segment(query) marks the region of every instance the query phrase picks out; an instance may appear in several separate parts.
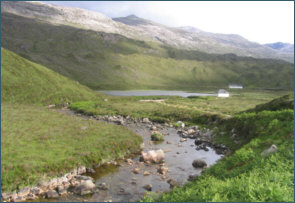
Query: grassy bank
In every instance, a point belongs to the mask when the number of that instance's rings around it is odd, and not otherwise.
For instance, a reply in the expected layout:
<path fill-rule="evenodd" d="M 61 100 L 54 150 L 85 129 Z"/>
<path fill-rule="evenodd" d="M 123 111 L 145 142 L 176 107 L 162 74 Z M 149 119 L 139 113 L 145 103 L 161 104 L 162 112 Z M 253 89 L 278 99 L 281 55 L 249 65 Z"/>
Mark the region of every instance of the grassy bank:
<path fill-rule="evenodd" d="M 128 153 L 138 150 L 142 139 L 134 133 L 122 127 L 112 125 L 61 114 L 48 109 L 44 107 L 28 105 L 15 105 L 2 103 L 1 108 L 1 171 L 1 185 L 2 191 L 14 190 L 18 188 L 36 183 L 40 179 L 67 172 L 75 167 L 82 165 L 91 166 L 96 165 L 108 160 L 113 160 L 117 158 L 122 157 Z"/>
<path fill-rule="evenodd" d="M 286 91 L 277 92 L 269 91 L 249 91 L 246 90 L 242 91 L 233 91 L 230 98 L 207 97 L 185 98 L 173 96 L 159 96 L 137 97 L 116 97 L 104 96 L 109 99 L 106 103 L 102 98 L 92 101 L 75 102 L 69 107 L 75 110 L 88 114 L 105 115 L 130 115 L 136 118 L 142 118 L 147 117 L 155 121 L 162 122 L 174 122 L 180 120 L 188 122 L 195 122 L 193 123 L 201 122 L 201 119 L 206 119 L 211 117 L 214 115 L 221 117 L 225 117 L 252 108 L 259 104 L 265 103 L 271 100 L 287 93 Z M 164 99 L 164 102 L 159 103 L 153 102 L 142 102 L 139 100 L 148 100 Z M 204 124 L 207 120 L 203 120 Z"/>
<path fill-rule="evenodd" d="M 1 53 L 1 156 L 1 187 L 2 191 L 14 190 L 25 186 L 34 184 L 43 178 L 46 178 L 67 172 L 80 165 L 90 166 L 99 164 L 107 160 L 112 160 L 123 156 L 139 149 L 139 145 L 142 141 L 141 138 L 125 128 L 108 124 L 85 120 L 71 116 L 61 114 L 47 108 L 43 105 L 54 104 L 62 104 L 69 102 L 100 98 L 100 94 L 45 67 L 27 60 L 14 53 L 2 48 Z"/>
<path fill-rule="evenodd" d="M 239 149 L 232 155 L 223 159 L 203 173 L 197 180 L 182 187 L 176 188 L 170 192 L 164 194 L 158 199 L 146 197 L 144 201 L 183 202 L 191 201 L 196 202 L 213 202 L 217 201 L 244 202 L 256 202 L 260 201 L 265 202 L 292 202 L 294 199 L 294 138 L 293 134 L 294 130 L 294 110 L 283 110 L 274 112 L 268 111 L 257 113 L 246 113 L 235 117 L 230 121 L 236 121 L 234 127 L 244 126 L 248 121 L 251 125 L 246 126 L 250 128 L 250 134 L 244 134 L 250 142 Z M 274 143 L 278 148 L 277 152 L 266 157 L 260 154 Z"/>
<path fill-rule="evenodd" d="M 193 182 L 188 184 L 183 187 L 175 188 L 171 192 L 163 194 L 159 199 L 152 195 L 145 197 L 144 201 L 180 202 L 185 201 L 197 202 L 212 201 L 294 201 L 294 113 L 292 104 L 294 103 L 293 95 L 270 100 L 287 92 L 243 92 L 230 98 L 223 98 L 203 97 L 193 99 L 176 97 L 128 97 L 114 98 L 110 98 L 109 102 L 101 101 L 78 102 L 71 105 L 71 108 L 89 114 L 115 114 L 130 115 L 136 117 L 148 117 L 160 121 L 171 121 L 182 120 L 188 123 L 211 125 L 212 128 L 217 126 L 215 142 L 223 143 L 230 147 L 231 151 L 231 155 L 225 158 L 212 167 L 205 171 L 203 175 Z M 277 145 L 278 151 L 275 153 L 265 157 L 261 153 L 273 144 Z M 143 103 L 138 100 L 147 99 L 165 99 L 165 103 Z M 239 142 L 235 143 L 231 137 L 233 128 Z M 238 113 L 244 111 L 250 108 L 255 109 L 250 112 Z M 196 109 L 202 105 L 202 109 Z M 265 110 L 276 110 L 274 111 L 263 111 Z"/>
<path fill-rule="evenodd" d="M 30 104 L 55 104 L 92 99 L 100 96 L 98 94 L 86 87 L 51 70 L 41 65 L 31 62 L 8 50 L 1 48 L 1 98 L 3 102 Z"/>

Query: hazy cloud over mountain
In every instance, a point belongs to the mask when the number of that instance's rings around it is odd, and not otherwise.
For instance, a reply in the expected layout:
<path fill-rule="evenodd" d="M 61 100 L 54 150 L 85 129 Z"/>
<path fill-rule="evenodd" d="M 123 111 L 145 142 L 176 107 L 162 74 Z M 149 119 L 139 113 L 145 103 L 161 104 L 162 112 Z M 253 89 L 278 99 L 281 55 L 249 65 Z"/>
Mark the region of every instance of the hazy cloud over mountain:
<path fill-rule="evenodd" d="M 270 43 L 280 41 L 285 42 L 294 43 L 294 7 L 293 2 L 206 2 L 140 2 L 116 1 L 112 2 L 104 1 L 97 2 L 93 1 L 82 2 L 78 1 L 66 2 L 59 1 L 55 2 L 47 2 L 54 4 L 82 8 L 100 12 L 112 18 L 126 16 L 132 14 L 170 26 L 193 26 L 205 31 L 218 33 L 237 34 L 241 35 L 249 40 L 261 43 Z"/>

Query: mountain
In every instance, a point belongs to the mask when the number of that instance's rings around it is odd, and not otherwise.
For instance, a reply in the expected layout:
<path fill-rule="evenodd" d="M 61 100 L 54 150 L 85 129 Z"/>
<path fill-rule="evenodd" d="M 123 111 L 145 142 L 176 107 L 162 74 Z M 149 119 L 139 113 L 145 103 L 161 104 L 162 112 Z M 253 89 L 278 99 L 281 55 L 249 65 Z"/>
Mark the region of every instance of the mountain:
<path fill-rule="evenodd" d="M 270 49 L 269 47 L 253 42 L 249 41 L 241 36 L 234 34 L 222 34 L 206 32 L 196 28 L 188 26 L 184 27 L 173 28 L 169 27 L 144 19 L 138 17 L 134 15 L 130 15 L 126 17 L 113 18 L 114 21 L 120 22 L 138 29 L 143 33 L 148 33 L 147 35 L 152 37 L 160 42 L 173 46 L 177 48 L 183 48 L 196 50 L 203 51 L 209 53 L 225 54 L 226 53 L 234 53 L 241 56 L 249 56 L 261 58 L 278 58 L 293 62 L 294 62 L 294 58 L 293 54 L 290 54 L 276 50 Z"/>
<path fill-rule="evenodd" d="M 294 54 L 294 44 L 287 43 L 277 42 L 275 43 L 265 44 L 265 46 L 267 46 L 271 48 L 276 50 L 280 50 L 282 52 L 286 53 L 290 53 Z"/>
<path fill-rule="evenodd" d="M 126 17 L 112 19 L 100 13 L 77 8 L 72 8 L 52 5 L 39 2 L 1 2 L 2 13 L 9 13 L 29 18 L 32 18 L 47 22 L 56 25 L 66 25 L 78 28 L 102 32 L 118 34 L 137 40 L 141 40 L 155 42 L 165 45 L 173 46 L 175 48 L 194 50 L 203 51 L 203 52 L 220 54 L 233 53 L 242 56 L 250 56 L 260 58 L 277 58 L 286 60 L 294 63 L 294 58 L 293 54 L 282 52 L 260 44 L 249 41 L 237 35 L 230 35 L 210 33 L 202 31 L 198 29 L 176 28 L 169 27 L 147 20 L 138 17 L 134 15 L 130 15 Z"/>
<path fill-rule="evenodd" d="M 88 88 L 76 82 L 62 76 L 53 71 L 48 69 L 45 67 L 27 60 L 8 50 L 1 48 L 1 94 L 2 102 L 32 104 L 30 103 L 40 104 L 38 103 L 47 104 L 57 103 L 57 104 L 94 98 L 99 95 Z"/>
<path fill-rule="evenodd" d="M 45 16 L 49 6 L 38 3 L 16 2 L 22 9 L 22 13 L 28 12 L 31 17 L 27 17 L 2 10 L 1 17 L 1 41 L 3 47 L 31 61 L 44 66 L 62 75 L 77 81 L 93 89 L 183 89 L 226 88 L 229 83 L 241 83 L 247 88 L 280 88 L 293 89 L 293 64 L 281 60 L 271 59 L 259 59 L 251 57 L 238 56 L 234 54 L 212 54 L 196 50 L 180 49 L 170 45 L 142 39 L 138 40 L 116 33 L 104 32 L 77 26 L 63 21 L 63 25 L 51 19 L 59 19 L 63 17 Z M 43 18 L 35 17 L 33 12 L 29 12 L 24 5 L 33 6 L 35 10 L 47 10 L 42 12 Z M 78 18 L 83 12 L 79 12 L 71 19 Z M 15 2 L 8 2 L 9 6 Z M 35 4 L 41 7 L 35 8 Z M 86 16 L 84 20 L 90 17 Z M 122 24 L 122 26 L 130 26 Z"/>

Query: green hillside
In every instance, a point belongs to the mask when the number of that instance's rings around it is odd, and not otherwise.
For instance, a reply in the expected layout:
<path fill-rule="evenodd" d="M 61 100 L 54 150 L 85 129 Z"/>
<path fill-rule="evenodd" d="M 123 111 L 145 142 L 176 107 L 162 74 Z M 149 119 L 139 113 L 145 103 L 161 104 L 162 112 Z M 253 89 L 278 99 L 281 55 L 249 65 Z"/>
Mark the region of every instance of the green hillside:
<path fill-rule="evenodd" d="M 92 99 L 99 95 L 88 88 L 57 73 L 41 65 L 29 61 L 1 47 L 1 94 L 2 102 L 33 104 L 56 104 L 69 102 L 83 100 Z"/>
<path fill-rule="evenodd" d="M 270 101 L 270 102 L 263 104 L 258 105 L 253 109 L 248 110 L 248 112 L 258 112 L 266 110 L 271 110 L 271 111 L 287 109 L 294 109 L 294 94 L 289 94 L 291 95 L 286 95 Z"/>
<path fill-rule="evenodd" d="M 247 88 L 276 88 L 293 89 L 293 64 L 279 60 L 265 59 L 256 59 L 248 57 L 239 57 L 233 54 L 219 55 L 200 52 L 175 49 L 167 46 L 161 46 L 156 43 L 132 40 L 120 35 L 91 31 L 68 26 L 58 26 L 44 22 L 17 16 L 12 14 L 2 13 L 2 24 L 1 28 L 2 34 L 2 46 L 30 60 L 43 65 L 63 75 L 78 81 L 83 84 L 94 89 L 189 89 L 194 90 L 206 88 L 215 88 L 227 87 L 229 83 L 241 83 Z"/>
<path fill-rule="evenodd" d="M 216 142 L 224 143 L 225 139 L 229 140 L 233 152 L 230 156 L 226 156 L 204 172 L 192 182 L 187 184 L 183 187 L 176 187 L 172 191 L 165 193 L 160 196 L 146 196 L 144 201 L 175 202 L 294 202 L 294 113 L 293 109 L 286 109 L 282 110 L 276 109 L 271 109 L 275 111 L 267 111 L 238 114 L 229 119 L 220 119 L 214 126 L 219 128 L 216 133 L 219 135 L 214 138 Z M 265 155 L 264 151 L 270 148 L 274 144 L 277 148 L 277 152 Z M 238 143 L 234 143 L 231 138 L 232 128 L 238 135 Z M 277 99 L 272 100 L 280 106 L 284 106 L 284 98 L 280 98 L 282 102 Z"/>
<path fill-rule="evenodd" d="M 42 179 L 49 179 L 56 176 L 70 171 L 74 168 L 81 165 L 93 167 L 101 164 L 107 161 L 121 158 L 125 155 L 137 151 L 142 140 L 142 138 L 131 131 L 122 127 L 110 124 L 88 120 L 75 116 L 66 115 L 66 112 L 59 113 L 44 106 L 50 104 L 62 104 L 75 101 L 94 99 L 101 99 L 99 95 L 92 90 L 45 67 L 29 61 L 8 50 L 1 48 L 1 147 L 1 167 L 1 187 L 2 191 L 10 191 L 35 184 Z"/>

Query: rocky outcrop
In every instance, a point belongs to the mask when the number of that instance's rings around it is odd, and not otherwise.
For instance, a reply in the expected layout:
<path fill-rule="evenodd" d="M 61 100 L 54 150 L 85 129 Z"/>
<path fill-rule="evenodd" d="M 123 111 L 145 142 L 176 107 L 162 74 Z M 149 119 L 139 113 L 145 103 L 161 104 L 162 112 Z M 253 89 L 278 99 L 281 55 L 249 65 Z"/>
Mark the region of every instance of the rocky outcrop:
<path fill-rule="evenodd" d="M 79 191 L 76 193 L 81 195 L 86 194 L 88 190 L 85 190 L 86 186 L 91 186 L 91 182 L 94 186 L 92 177 L 81 175 L 87 173 L 86 167 L 81 166 L 71 171 L 73 172 L 68 173 L 63 176 L 54 178 L 50 180 L 46 181 L 41 181 L 36 185 L 31 187 L 27 187 L 14 192 L 8 193 L 3 192 L 1 195 L 3 201 L 10 202 L 22 201 L 35 199 L 39 197 L 48 198 L 57 198 L 61 195 L 65 195 L 70 188 L 75 188 L 74 192 L 75 191 Z M 78 187 L 79 189 L 75 189 Z"/>

